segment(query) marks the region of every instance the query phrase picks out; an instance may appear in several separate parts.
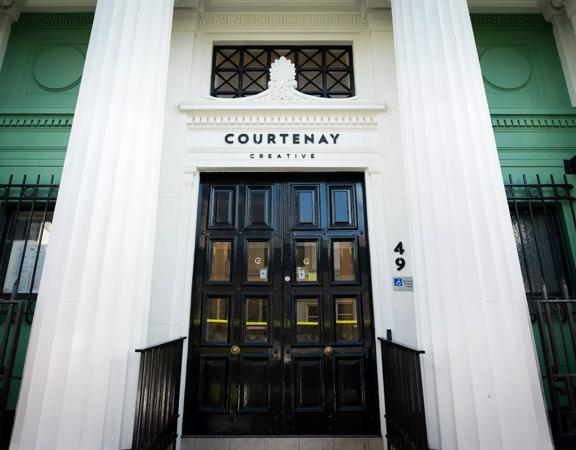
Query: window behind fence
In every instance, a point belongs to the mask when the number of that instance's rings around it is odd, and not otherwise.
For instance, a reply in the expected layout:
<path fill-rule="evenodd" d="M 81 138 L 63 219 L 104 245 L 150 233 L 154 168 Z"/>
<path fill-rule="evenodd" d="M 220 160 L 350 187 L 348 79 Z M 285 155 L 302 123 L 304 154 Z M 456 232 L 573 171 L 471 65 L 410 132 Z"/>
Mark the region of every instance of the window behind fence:
<path fill-rule="evenodd" d="M 2 287 L 0 294 L 0 446 L 4 445 L 3 438 L 9 438 L 21 380 L 27 345 L 45 258 L 52 227 L 52 219 L 58 188 L 53 177 L 46 183 L 39 178 L 31 181 L 26 178 L 16 181 L 11 177 L 9 183 L 0 186 L 0 283 Z"/>
<path fill-rule="evenodd" d="M 559 181 L 553 178 L 543 179 L 537 176 L 529 182 L 525 176 L 514 179 L 510 175 L 506 181 L 506 190 L 528 303 L 529 310 L 551 426 L 557 443 L 576 437 L 576 301 L 574 293 L 574 264 L 571 238 L 576 240 L 576 215 L 574 209 L 573 187 L 565 177 Z"/>

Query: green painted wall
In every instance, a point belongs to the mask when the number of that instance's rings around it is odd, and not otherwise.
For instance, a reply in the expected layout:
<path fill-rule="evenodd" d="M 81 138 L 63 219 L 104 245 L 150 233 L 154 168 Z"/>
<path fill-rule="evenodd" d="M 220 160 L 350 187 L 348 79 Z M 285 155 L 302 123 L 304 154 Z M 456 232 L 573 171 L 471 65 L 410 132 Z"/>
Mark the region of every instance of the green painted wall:
<path fill-rule="evenodd" d="M 13 25 L 4 62 L 0 74 L 0 183 L 6 182 L 10 174 L 14 174 L 19 182 L 24 174 L 34 179 L 38 174 L 45 178 L 54 175 L 60 177 L 79 88 L 93 18 L 93 14 L 23 14 L 18 22 Z"/>
<path fill-rule="evenodd" d="M 576 109 L 571 104 L 551 25 L 545 21 L 541 15 L 473 15 L 472 20 L 500 161 L 503 175 L 507 180 L 509 175 L 519 182 L 525 174 L 529 183 L 534 183 L 537 174 L 547 181 L 552 174 L 557 182 L 561 182 L 565 174 L 563 161 L 576 156 Z M 567 227 L 571 238 L 572 254 L 576 256 L 576 229 L 567 213 Z M 568 181 L 576 186 L 576 176 L 568 175 Z"/>
<path fill-rule="evenodd" d="M 93 14 L 23 14 L 18 22 L 13 25 L 4 62 L 0 74 L 0 184 L 6 183 L 11 175 L 15 175 L 15 182 L 20 183 L 25 174 L 33 183 L 39 174 L 44 182 L 54 175 L 59 182 L 67 146 L 93 18 Z M 25 321 L 20 336 L 14 372 L 18 377 L 22 372 L 31 324 Z M 20 381 L 15 378 L 9 393 L 8 409 L 15 409 Z"/>
<path fill-rule="evenodd" d="M 472 15 L 472 21 L 497 143 L 503 173 L 552 174 L 560 175 L 564 174 L 563 161 L 576 155 L 576 110 L 571 105 L 551 26 L 539 15 Z"/>

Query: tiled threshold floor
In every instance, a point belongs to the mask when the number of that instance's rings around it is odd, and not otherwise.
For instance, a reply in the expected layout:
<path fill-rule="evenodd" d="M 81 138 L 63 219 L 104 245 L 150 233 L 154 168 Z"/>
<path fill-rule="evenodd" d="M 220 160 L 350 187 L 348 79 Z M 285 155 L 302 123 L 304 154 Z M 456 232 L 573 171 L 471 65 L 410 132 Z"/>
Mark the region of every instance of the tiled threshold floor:
<path fill-rule="evenodd" d="M 384 450 L 382 438 L 347 438 L 305 437 L 297 438 L 247 437 L 221 438 L 216 437 L 212 438 L 183 438 L 182 443 L 181 450 Z"/>

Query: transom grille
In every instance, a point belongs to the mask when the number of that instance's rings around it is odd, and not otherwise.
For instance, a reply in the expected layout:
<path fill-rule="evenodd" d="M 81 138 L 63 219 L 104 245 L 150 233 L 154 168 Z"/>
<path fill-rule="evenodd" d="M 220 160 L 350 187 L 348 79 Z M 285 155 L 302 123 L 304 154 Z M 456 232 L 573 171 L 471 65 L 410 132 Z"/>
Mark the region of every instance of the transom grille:
<path fill-rule="evenodd" d="M 284 56 L 296 65 L 298 90 L 309 95 L 332 98 L 343 98 L 355 96 L 353 67 L 352 46 L 214 46 L 211 95 L 217 97 L 232 98 L 249 96 L 257 94 L 267 89 L 270 65 L 277 59 Z"/>

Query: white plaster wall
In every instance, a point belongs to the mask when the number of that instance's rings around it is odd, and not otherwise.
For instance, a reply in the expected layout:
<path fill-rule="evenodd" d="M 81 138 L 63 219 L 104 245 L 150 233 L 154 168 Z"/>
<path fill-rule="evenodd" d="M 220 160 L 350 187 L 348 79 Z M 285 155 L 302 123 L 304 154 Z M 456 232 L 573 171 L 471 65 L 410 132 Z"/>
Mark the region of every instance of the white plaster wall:
<path fill-rule="evenodd" d="M 264 18 L 253 24 L 232 25 L 221 17 L 203 21 L 194 13 L 176 9 L 173 30 L 159 199 L 149 333 L 149 344 L 188 334 L 196 227 L 196 214 L 199 173 L 204 170 L 217 171 L 291 171 L 356 170 L 365 172 L 368 222 L 376 335 L 385 337 L 386 329 L 392 329 L 395 340 L 416 346 L 414 307 L 411 292 L 393 292 L 392 277 L 398 273 L 393 264 L 398 255 L 392 251 L 400 240 L 404 243 L 407 265 L 400 275 L 413 276 L 408 231 L 404 169 L 400 139 L 400 127 L 391 18 L 389 12 L 368 15 L 368 19 L 356 18 L 335 19 L 336 25 L 330 25 L 323 19 L 314 26 L 306 25 L 306 20 L 296 17 L 285 26 L 267 25 L 272 22 Z M 358 104 L 380 102 L 386 103 L 386 111 L 377 114 L 378 127 L 364 147 L 325 151 L 325 157 L 297 164 L 291 161 L 255 163 L 238 157 L 230 148 L 216 148 L 207 140 L 202 143 L 202 133 L 187 127 L 188 116 L 178 108 L 181 103 L 198 101 L 209 94 L 212 48 L 214 43 L 231 43 L 348 43 L 352 44 L 357 95 L 365 97 Z"/>

